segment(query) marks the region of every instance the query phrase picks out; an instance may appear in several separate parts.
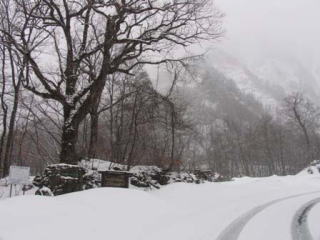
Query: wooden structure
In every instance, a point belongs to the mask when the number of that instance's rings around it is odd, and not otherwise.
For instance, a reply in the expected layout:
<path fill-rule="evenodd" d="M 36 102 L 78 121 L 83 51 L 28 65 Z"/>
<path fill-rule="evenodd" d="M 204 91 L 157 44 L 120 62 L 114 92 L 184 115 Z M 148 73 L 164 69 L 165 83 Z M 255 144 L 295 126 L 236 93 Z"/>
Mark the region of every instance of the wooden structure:
<path fill-rule="evenodd" d="M 125 188 L 129 188 L 129 179 L 130 175 L 129 172 L 123 171 L 100 171 L 101 175 L 101 186 L 104 187 L 108 187 Z"/>

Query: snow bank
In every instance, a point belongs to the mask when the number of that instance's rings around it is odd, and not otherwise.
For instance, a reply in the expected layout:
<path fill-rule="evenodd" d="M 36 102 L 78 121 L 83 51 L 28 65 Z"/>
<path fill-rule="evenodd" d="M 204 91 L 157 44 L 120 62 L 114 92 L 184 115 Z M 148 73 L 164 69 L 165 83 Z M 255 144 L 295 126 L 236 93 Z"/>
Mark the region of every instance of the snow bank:
<path fill-rule="evenodd" d="M 136 190 L 105 188 L 96 189 L 53 197 L 27 196 L 8 199 L 0 201 L 0 240 L 58 240 L 69 240 L 73 239 L 82 240 L 92 239 L 97 240 L 101 239 L 124 240 L 161 240 L 165 239 L 184 240 L 214 240 L 222 230 L 236 218 L 254 207 L 282 197 L 320 190 L 320 176 L 306 176 L 272 177 L 259 179 L 253 178 L 236 179 L 232 182 L 218 183 L 192 184 L 178 183 L 169 185 L 157 191 L 146 192 Z"/>
<path fill-rule="evenodd" d="M 5 200 L 0 203 L 0 211 L 1 215 L 0 224 L 0 239 L 7 240 L 19 240 L 24 239 L 31 240 L 52 240 L 63 239 L 68 240 L 75 239 L 80 240 L 95 239 L 129 239 L 131 235 L 139 236 L 143 234 L 143 228 L 154 218 L 161 216 L 164 210 L 164 205 L 160 200 L 142 191 L 115 189 L 95 189 L 82 192 L 74 193 L 52 198 L 35 196 L 18 197 Z"/>
<path fill-rule="evenodd" d="M 301 176 L 306 175 L 320 175 L 320 160 L 316 160 L 314 161 L 306 168 L 299 173 L 297 174 Z"/>

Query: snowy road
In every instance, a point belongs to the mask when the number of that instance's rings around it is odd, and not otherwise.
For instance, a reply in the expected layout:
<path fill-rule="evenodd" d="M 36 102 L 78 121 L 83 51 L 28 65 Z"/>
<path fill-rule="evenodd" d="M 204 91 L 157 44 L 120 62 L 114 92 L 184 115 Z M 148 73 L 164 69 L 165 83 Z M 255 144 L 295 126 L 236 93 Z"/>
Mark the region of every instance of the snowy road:
<path fill-rule="evenodd" d="M 285 233 L 288 233 L 283 225 L 278 223 L 284 222 L 289 223 L 288 219 L 293 218 L 291 227 L 292 237 L 293 240 L 311 240 L 313 239 L 309 231 L 308 225 L 306 220 L 309 212 L 313 206 L 320 202 L 320 198 L 313 199 L 315 194 L 319 195 L 319 191 L 294 195 L 275 200 L 254 208 L 248 212 L 234 220 L 228 227 L 224 229 L 222 233 L 218 236 L 217 240 L 227 240 L 264 239 L 278 239 L 282 231 L 278 228 L 282 228 L 284 234 L 281 237 L 281 239 L 292 239 Z M 296 211 L 292 211 L 292 207 L 301 206 L 301 201 L 306 202 L 303 197 L 312 198 L 312 200 L 303 205 L 296 212 L 295 216 L 290 218 L 290 214 Z M 269 219 L 274 219 L 272 224 Z M 279 218 L 279 212 L 283 216 Z M 272 229 L 275 225 L 277 225 L 275 229 Z M 274 232 L 275 236 L 269 236 L 273 234 Z"/>
<path fill-rule="evenodd" d="M 313 238 L 311 233 L 309 229 L 308 222 L 307 223 L 308 215 L 309 213 L 316 204 L 320 203 L 320 198 L 315 199 L 308 202 L 299 209 L 293 219 L 291 229 L 292 227 L 292 236 L 293 240 L 312 240 Z"/>

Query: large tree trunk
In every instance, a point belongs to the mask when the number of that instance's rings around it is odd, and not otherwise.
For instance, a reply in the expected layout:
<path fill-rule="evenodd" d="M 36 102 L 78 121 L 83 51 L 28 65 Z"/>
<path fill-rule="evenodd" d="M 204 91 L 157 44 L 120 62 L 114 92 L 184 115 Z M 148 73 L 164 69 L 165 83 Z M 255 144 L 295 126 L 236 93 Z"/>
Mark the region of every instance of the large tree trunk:
<path fill-rule="evenodd" d="M 61 145 L 60 162 L 70 164 L 77 164 L 81 157 L 85 157 L 77 154 L 76 149 L 76 144 L 77 144 L 79 128 L 80 124 L 92 110 L 93 106 L 96 111 L 94 111 L 98 113 L 98 109 L 101 95 L 105 84 L 104 80 L 98 83 L 97 88 L 93 89 L 91 94 L 87 101 L 84 102 L 79 109 L 75 109 L 67 105 L 64 106 L 64 123 L 63 127 Z M 95 131 L 98 131 L 98 115 L 96 121 L 94 124 Z"/>
<path fill-rule="evenodd" d="M 77 164 L 79 157 L 76 152 L 76 146 L 78 134 L 78 126 L 73 126 L 71 127 L 67 125 L 66 124 L 63 128 L 61 145 L 60 160 L 61 163 L 72 164 Z"/>
<path fill-rule="evenodd" d="M 72 113 L 75 110 L 68 106 L 64 106 L 64 122 L 62 130 L 61 146 L 60 159 L 60 163 L 73 164 L 77 164 L 79 157 L 77 156 L 76 149 L 76 145 L 78 137 L 79 125 L 81 121 L 78 118 L 76 122 L 73 115 L 72 117 Z"/>
<path fill-rule="evenodd" d="M 98 137 L 99 119 L 99 114 L 97 111 L 97 109 L 94 110 L 96 111 L 91 112 L 90 115 L 90 140 L 88 153 L 88 157 L 91 159 L 93 159 L 97 157 L 97 149 Z"/>
<path fill-rule="evenodd" d="M 88 157 L 92 159 L 93 159 L 97 157 L 97 148 L 99 133 L 98 134 L 99 122 L 99 117 L 100 115 L 99 108 L 102 92 L 101 90 L 100 93 L 97 95 L 90 112 L 90 140 L 88 152 Z"/>

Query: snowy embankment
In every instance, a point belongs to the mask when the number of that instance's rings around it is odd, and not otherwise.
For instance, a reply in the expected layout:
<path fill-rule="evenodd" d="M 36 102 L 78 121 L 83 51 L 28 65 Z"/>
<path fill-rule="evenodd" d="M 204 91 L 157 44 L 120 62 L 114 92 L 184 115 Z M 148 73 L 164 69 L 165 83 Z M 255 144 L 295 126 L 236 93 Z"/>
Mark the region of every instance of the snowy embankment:
<path fill-rule="evenodd" d="M 199 185 L 179 183 L 170 185 L 159 190 L 147 192 L 138 190 L 115 189 L 111 188 L 106 189 L 102 188 L 64 195 L 57 197 L 22 196 L 0 201 L 0 240 L 7 240 L 58 240 L 68 240 L 72 239 L 83 240 L 91 239 L 136 240 L 161 240 L 165 239 L 184 240 L 210 240 L 217 239 L 221 232 L 236 219 L 254 208 L 274 200 L 303 193 L 318 192 L 291 199 L 292 204 L 288 204 L 284 201 L 269 207 L 270 211 L 264 210 L 257 214 L 242 231 L 241 239 L 260 239 L 251 231 L 258 223 L 260 228 L 269 230 L 262 235 L 275 234 L 267 226 L 275 226 L 288 234 L 282 234 L 280 238 L 270 238 L 283 240 L 290 239 L 290 219 L 296 209 L 311 199 L 320 197 L 320 174 L 308 175 L 302 174 L 298 176 L 259 178 L 249 178 L 235 179 L 235 181 L 222 183 L 208 183 Z M 320 215 L 320 209 L 317 205 L 311 212 L 308 219 L 312 234 L 317 234 Z M 290 214 L 282 214 L 282 209 Z"/>

